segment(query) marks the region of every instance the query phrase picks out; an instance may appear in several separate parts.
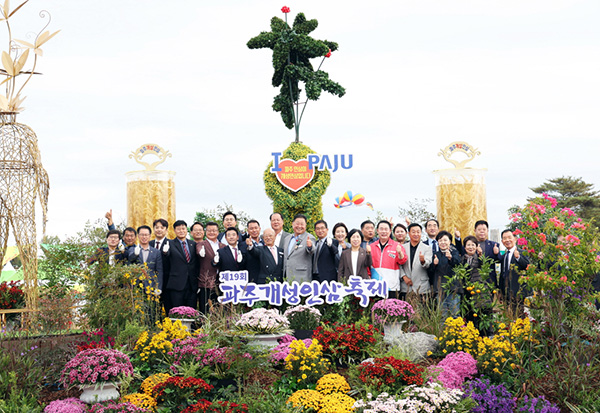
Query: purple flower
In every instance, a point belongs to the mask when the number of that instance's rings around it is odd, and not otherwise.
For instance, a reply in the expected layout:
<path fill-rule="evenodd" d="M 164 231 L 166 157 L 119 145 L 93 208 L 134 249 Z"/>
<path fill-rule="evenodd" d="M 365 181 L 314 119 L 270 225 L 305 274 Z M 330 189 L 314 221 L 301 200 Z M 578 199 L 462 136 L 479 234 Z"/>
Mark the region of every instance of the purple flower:
<path fill-rule="evenodd" d="M 465 392 L 463 398 L 471 397 L 474 401 L 478 403 L 477 407 L 473 408 L 472 412 L 477 413 L 512 413 L 516 406 L 516 404 L 511 393 L 507 390 L 505 386 L 501 384 L 495 385 L 491 385 L 489 379 L 477 379 L 466 383 L 464 387 Z"/>
<path fill-rule="evenodd" d="M 404 321 L 411 319 L 415 312 L 411 305 L 405 301 L 396 299 L 384 299 L 374 304 L 372 311 L 374 321 L 379 324 L 383 324 L 387 322 Z"/>

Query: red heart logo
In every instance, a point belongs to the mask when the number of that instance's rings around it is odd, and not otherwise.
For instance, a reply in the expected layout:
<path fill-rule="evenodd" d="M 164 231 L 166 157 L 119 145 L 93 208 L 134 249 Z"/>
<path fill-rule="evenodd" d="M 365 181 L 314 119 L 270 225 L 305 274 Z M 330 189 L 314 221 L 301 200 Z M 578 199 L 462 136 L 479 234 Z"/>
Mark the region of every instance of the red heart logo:
<path fill-rule="evenodd" d="M 279 167 L 281 170 L 276 173 L 277 178 L 282 185 L 292 191 L 297 192 L 311 182 L 315 173 L 315 169 L 309 169 L 308 159 L 306 159 L 295 161 L 291 159 L 283 159 L 279 161 Z"/>

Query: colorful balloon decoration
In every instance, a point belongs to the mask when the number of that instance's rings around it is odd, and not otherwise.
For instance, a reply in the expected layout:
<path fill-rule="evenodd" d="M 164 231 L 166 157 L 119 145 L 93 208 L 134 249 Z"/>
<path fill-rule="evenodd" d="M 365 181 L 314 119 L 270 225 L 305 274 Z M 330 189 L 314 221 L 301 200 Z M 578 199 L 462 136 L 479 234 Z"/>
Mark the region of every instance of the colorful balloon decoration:
<path fill-rule="evenodd" d="M 355 194 L 351 191 L 346 191 L 341 197 L 337 197 L 335 200 L 334 206 L 339 209 L 347 207 L 356 206 L 366 205 L 373 211 L 373 205 L 369 202 L 365 202 L 365 197 L 361 194 Z"/>

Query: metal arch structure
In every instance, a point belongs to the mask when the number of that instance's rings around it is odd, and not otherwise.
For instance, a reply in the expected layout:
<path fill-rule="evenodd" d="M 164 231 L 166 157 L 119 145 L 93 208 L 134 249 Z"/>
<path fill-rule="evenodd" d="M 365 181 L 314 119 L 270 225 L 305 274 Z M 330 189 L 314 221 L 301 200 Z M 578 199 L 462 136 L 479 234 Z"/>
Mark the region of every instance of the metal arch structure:
<path fill-rule="evenodd" d="M 49 180 L 47 172 L 43 167 L 37 141 L 37 137 L 33 130 L 26 125 L 17 123 L 15 113 L 0 113 L 0 263 L 6 251 L 9 231 L 11 227 L 22 261 L 24 278 L 24 289 L 27 309 L 35 311 L 38 307 L 37 258 L 37 251 L 35 209 L 35 199 L 39 196 L 43 214 L 43 233 L 45 233 L 47 217 L 47 207 L 49 191 Z"/>

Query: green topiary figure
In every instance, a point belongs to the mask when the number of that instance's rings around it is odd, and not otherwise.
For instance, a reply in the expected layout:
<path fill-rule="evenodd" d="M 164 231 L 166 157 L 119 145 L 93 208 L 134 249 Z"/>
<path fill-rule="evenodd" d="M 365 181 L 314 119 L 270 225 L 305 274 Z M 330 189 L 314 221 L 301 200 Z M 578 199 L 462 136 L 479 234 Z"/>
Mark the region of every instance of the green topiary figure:
<path fill-rule="evenodd" d="M 316 40 L 307 35 L 318 27 L 317 19 L 307 20 L 302 12 L 297 15 L 291 28 L 287 22 L 287 15 L 290 11 L 288 7 L 283 7 L 282 11 L 285 15 L 285 21 L 277 17 L 271 18 L 271 32 L 264 32 L 249 40 L 247 45 L 250 49 L 269 48 L 273 50 L 273 62 L 274 72 L 272 80 L 273 87 L 280 87 L 280 92 L 274 99 L 273 110 L 281 113 L 282 120 L 288 129 L 295 128 L 295 142 L 299 144 L 299 127 L 308 100 L 317 100 L 323 90 L 340 97 L 345 94 L 345 89 L 337 83 L 329 79 L 328 73 L 320 70 L 324 59 L 331 56 L 331 52 L 338 49 L 337 43 L 324 40 Z M 299 86 L 300 81 L 305 84 L 306 99 L 302 107 L 299 99 L 301 90 Z M 323 57 L 319 68 L 315 71 L 309 59 Z"/>
<path fill-rule="evenodd" d="M 330 172 L 327 170 L 322 171 L 316 170 L 313 179 L 308 185 L 296 192 L 294 192 L 282 186 L 274 173 L 270 172 L 273 162 L 270 162 L 264 173 L 265 189 L 267 195 L 273 202 L 273 212 L 279 212 L 283 215 L 285 231 L 292 232 L 292 221 L 294 216 L 298 213 L 306 214 L 308 221 L 307 229 L 312 229 L 315 222 L 323 217 L 322 206 L 322 198 L 330 182 Z M 305 145 L 301 143 L 292 142 L 282 155 L 282 159 L 291 159 L 296 160 L 305 159 L 308 155 L 315 152 Z"/>

